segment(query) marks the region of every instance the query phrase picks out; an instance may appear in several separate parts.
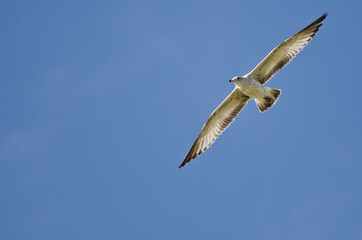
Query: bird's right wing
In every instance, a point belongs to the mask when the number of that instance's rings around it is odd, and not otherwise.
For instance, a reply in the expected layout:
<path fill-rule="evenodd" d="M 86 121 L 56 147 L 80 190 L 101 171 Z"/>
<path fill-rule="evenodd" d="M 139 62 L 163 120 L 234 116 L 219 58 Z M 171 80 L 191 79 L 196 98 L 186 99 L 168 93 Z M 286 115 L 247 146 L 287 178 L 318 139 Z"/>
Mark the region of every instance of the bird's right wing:
<path fill-rule="evenodd" d="M 313 38 L 321 25 L 323 24 L 322 21 L 327 17 L 327 12 L 319 18 L 299 32 L 293 36 L 286 40 L 275 48 L 248 74 L 252 77 L 257 80 L 262 84 L 265 84 L 274 75 L 291 61 Z"/>
<path fill-rule="evenodd" d="M 239 112 L 243 109 L 250 97 L 244 94 L 236 87 L 231 93 L 218 107 L 211 115 L 202 128 L 197 138 L 183 161 L 179 167 L 180 168 L 193 159 L 208 149 L 215 141 L 218 136 L 232 123 Z"/>

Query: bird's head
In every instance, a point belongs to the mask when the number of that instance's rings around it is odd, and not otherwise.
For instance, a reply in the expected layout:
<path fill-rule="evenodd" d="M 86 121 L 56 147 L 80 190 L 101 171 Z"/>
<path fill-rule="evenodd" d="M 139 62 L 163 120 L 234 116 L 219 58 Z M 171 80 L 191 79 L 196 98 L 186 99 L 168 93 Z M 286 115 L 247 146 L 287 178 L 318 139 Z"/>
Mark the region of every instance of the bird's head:
<path fill-rule="evenodd" d="M 236 84 L 236 82 L 242 81 L 242 77 L 238 76 L 237 76 L 232 79 L 228 81 L 231 82 L 235 84 Z"/>

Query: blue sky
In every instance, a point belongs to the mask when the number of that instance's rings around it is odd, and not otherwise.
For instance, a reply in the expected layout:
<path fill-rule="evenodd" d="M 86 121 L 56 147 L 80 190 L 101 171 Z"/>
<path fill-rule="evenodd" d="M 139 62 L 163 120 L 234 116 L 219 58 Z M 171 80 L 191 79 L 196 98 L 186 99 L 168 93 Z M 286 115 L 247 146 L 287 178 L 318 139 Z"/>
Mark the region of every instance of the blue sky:
<path fill-rule="evenodd" d="M 0 239 L 301 239 L 362 239 L 362 155 L 361 66 L 362 18 L 360 1 L 155 1 L 7 1 L 0 4 L 1 53 L 0 90 Z M 322 15 L 326 10 L 329 14 L 325 23 L 311 43 L 284 69 L 266 84 L 284 91 L 276 105 L 265 113 L 260 113 L 251 100 L 235 121 L 208 151 L 182 169 L 177 169 L 207 118 L 234 87 L 228 80 L 234 76 L 246 74 L 277 45 Z"/>

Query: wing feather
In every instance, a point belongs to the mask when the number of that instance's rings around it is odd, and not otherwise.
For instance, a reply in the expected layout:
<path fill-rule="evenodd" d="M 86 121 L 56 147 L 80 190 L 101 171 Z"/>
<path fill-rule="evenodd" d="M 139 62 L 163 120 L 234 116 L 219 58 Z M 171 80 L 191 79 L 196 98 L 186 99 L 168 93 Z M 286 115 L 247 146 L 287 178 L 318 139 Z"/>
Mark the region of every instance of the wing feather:
<path fill-rule="evenodd" d="M 275 48 L 252 70 L 249 75 L 263 84 L 273 77 L 276 73 L 284 67 L 312 40 L 319 28 L 323 23 L 321 23 L 326 17 L 328 13 L 324 13 L 322 16 L 302 30 L 293 36 L 286 40 Z"/>
<path fill-rule="evenodd" d="M 236 87 L 235 88 L 230 95 L 218 106 L 210 116 L 202 128 L 197 138 L 183 161 L 179 167 L 180 168 L 190 161 L 198 156 L 208 149 L 215 141 L 220 134 L 233 122 L 235 118 L 238 114 L 245 106 L 250 98 L 244 94 Z"/>

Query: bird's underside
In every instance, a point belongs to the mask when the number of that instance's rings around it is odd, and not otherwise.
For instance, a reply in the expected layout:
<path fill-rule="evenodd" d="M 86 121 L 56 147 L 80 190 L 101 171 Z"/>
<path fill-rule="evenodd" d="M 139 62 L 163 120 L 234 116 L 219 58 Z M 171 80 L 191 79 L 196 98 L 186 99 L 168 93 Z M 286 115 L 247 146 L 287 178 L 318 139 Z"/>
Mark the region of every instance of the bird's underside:
<path fill-rule="evenodd" d="M 279 45 L 275 48 L 249 73 L 242 77 L 236 77 L 231 80 L 236 86 L 226 99 L 218 106 L 210 116 L 202 128 L 194 143 L 183 161 L 179 167 L 180 168 L 205 151 L 214 143 L 216 139 L 234 120 L 237 115 L 245 106 L 250 99 L 254 98 L 259 109 L 262 112 L 272 107 L 282 91 L 275 89 L 262 86 L 275 75 L 280 70 L 288 64 L 311 40 L 319 29 L 327 15 L 326 13 L 308 26 Z M 257 90 L 253 89 L 254 85 L 257 86 Z"/>

